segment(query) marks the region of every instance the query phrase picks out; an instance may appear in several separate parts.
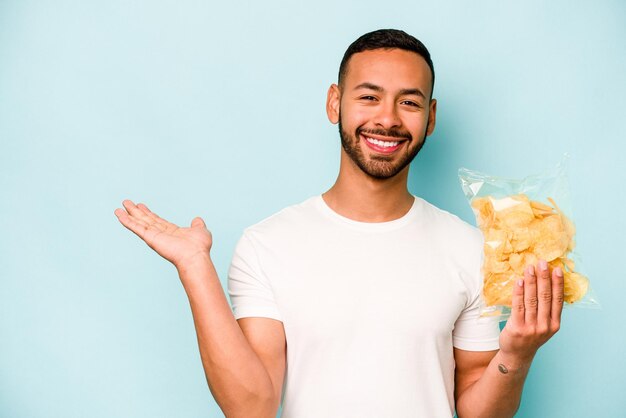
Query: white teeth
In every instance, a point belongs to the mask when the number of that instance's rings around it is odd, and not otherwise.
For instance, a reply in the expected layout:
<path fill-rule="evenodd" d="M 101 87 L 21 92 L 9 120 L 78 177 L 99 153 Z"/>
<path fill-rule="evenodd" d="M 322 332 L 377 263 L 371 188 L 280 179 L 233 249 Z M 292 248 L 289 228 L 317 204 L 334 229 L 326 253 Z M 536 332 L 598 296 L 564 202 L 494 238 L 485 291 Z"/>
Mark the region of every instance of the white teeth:
<path fill-rule="evenodd" d="M 367 141 L 373 144 L 384 147 L 391 147 L 395 146 L 399 144 L 399 141 L 381 141 L 373 138 L 367 137 L 365 137 Z"/>

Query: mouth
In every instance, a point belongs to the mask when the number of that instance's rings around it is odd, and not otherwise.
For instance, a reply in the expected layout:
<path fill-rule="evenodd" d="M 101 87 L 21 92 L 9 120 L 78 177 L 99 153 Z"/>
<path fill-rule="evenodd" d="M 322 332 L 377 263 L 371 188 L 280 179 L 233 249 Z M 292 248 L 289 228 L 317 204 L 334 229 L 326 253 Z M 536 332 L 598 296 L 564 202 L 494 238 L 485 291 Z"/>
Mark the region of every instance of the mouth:
<path fill-rule="evenodd" d="M 391 154 L 397 150 L 401 147 L 403 143 L 409 141 L 406 138 L 388 137 L 378 135 L 366 134 L 360 133 L 359 135 L 362 141 L 371 149 L 379 153 L 386 154 Z"/>

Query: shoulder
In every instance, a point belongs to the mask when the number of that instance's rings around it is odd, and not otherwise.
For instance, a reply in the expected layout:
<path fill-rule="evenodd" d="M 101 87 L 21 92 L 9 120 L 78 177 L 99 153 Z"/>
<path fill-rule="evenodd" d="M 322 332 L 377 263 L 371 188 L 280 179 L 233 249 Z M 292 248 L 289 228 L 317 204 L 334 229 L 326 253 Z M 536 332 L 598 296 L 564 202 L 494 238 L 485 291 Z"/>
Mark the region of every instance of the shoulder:
<path fill-rule="evenodd" d="M 433 229 L 433 235 L 437 236 L 446 241 L 450 246 L 451 242 L 469 246 L 482 246 L 482 234 L 479 229 L 461 219 L 456 215 L 451 213 L 436 206 L 419 197 L 415 197 L 417 201 L 420 216 L 425 222 L 428 227 Z"/>
<path fill-rule="evenodd" d="M 291 205 L 273 214 L 250 226 L 244 230 L 244 235 L 252 237 L 283 235 L 295 232 L 310 224 L 318 215 L 317 202 L 318 196 L 313 196 L 297 204 Z"/>
<path fill-rule="evenodd" d="M 457 272 L 458 277 L 463 283 L 467 291 L 468 305 L 475 300 L 480 290 L 482 280 L 481 270 L 483 247 L 483 235 L 479 229 L 462 220 L 458 216 L 422 200 L 423 214 L 428 221 L 426 227 L 430 238 L 439 256 L 444 258 L 447 265 L 454 266 L 453 270 Z"/>

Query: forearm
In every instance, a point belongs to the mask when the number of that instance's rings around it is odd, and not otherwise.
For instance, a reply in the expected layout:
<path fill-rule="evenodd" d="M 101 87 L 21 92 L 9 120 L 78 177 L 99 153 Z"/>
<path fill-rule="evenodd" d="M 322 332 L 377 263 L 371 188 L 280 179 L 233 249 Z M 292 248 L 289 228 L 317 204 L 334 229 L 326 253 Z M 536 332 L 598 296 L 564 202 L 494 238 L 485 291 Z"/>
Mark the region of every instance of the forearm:
<path fill-rule="evenodd" d="M 198 262 L 178 269 L 183 284 L 189 300 L 196 330 L 200 354 L 208 384 L 212 394 L 224 413 L 228 418 L 249 417 L 274 417 L 278 406 L 275 399 L 271 380 L 267 371 L 247 340 L 233 315 L 214 267 L 208 256 Z"/>
<path fill-rule="evenodd" d="M 500 351 L 494 357 L 478 381 L 467 388 L 457 400 L 456 409 L 459 418 L 496 418 L 513 417 L 519 408 L 523 386 L 533 358 L 520 359 L 507 356 Z M 504 367 L 501 371 L 500 364 Z"/>

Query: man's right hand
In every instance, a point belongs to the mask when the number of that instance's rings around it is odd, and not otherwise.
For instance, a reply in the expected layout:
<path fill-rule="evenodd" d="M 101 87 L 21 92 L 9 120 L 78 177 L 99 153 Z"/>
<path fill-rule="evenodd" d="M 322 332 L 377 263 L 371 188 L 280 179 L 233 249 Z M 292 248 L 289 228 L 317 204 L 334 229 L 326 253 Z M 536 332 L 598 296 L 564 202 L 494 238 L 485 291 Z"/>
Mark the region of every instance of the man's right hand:
<path fill-rule="evenodd" d="M 193 219 L 190 227 L 180 227 L 161 218 L 151 211 L 143 204 L 135 205 L 131 200 L 123 200 L 124 209 L 118 208 L 114 212 L 123 226 L 132 231 L 160 255 L 175 265 L 178 270 L 192 263 L 196 260 L 208 259 L 212 242 L 212 237 L 203 220 L 199 216 Z"/>
<path fill-rule="evenodd" d="M 182 283 L 189 297 L 200 353 L 210 390 L 225 415 L 229 417 L 275 417 L 280 403 L 286 367 L 286 339 L 283 322 L 268 318 L 242 318 L 236 321 L 225 295 L 221 283 L 209 256 L 213 238 L 200 217 L 194 218 L 189 228 L 179 227 L 159 217 L 142 204 L 136 205 L 129 200 L 124 200 L 123 205 L 125 209 L 117 208 L 115 214 L 123 225 L 137 235 L 159 254 L 177 267 Z"/>

